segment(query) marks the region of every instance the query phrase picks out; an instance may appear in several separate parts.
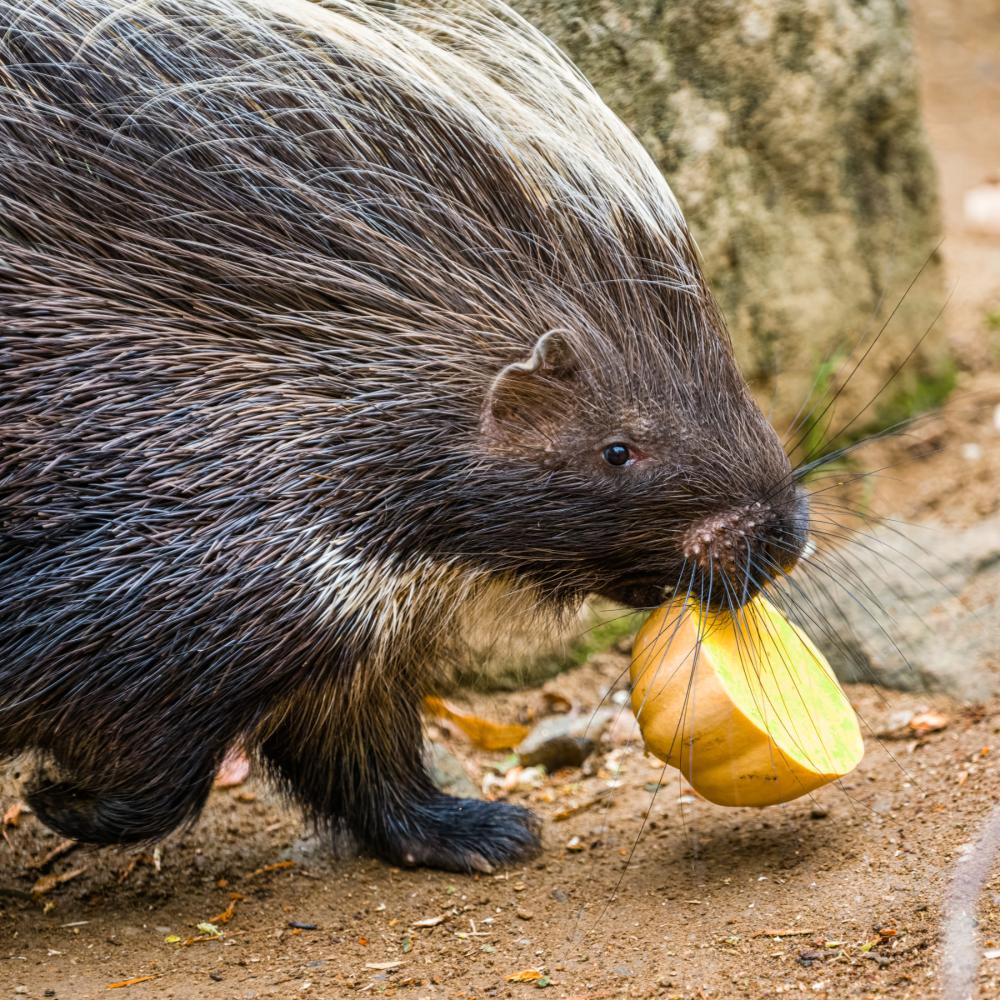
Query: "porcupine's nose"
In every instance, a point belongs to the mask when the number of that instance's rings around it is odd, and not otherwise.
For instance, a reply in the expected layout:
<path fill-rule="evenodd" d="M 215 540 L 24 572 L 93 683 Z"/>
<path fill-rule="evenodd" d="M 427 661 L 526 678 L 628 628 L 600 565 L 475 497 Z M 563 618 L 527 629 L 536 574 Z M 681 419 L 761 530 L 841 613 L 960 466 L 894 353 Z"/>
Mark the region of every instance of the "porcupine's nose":
<path fill-rule="evenodd" d="M 724 576 L 735 585 L 734 592 L 743 592 L 747 581 L 758 584 L 770 577 L 791 571 L 805 551 L 808 541 L 809 519 L 808 501 L 804 492 L 797 488 L 789 501 L 778 504 L 760 501 L 707 516 L 691 525 L 682 537 L 681 548 L 686 559 L 698 567 L 707 581 L 712 575 Z"/>

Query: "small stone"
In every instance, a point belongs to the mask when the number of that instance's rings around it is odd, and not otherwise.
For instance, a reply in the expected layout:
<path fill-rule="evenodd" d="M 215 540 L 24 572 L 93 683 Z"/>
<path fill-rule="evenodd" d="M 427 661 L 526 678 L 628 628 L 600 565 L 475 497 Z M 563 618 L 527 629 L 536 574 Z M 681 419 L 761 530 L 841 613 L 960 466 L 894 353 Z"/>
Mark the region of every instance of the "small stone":
<path fill-rule="evenodd" d="M 1000 233 L 1000 183 L 985 183 L 965 192 L 963 203 L 965 221 L 969 228 L 983 233 Z"/>
<path fill-rule="evenodd" d="M 213 970 L 208 973 L 210 979 L 216 982 L 221 982 L 223 979 L 223 974 L 217 970 Z"/>
<path fill-rule="evenodd" d="M 28 987 L 21 985 L 15 986 L 14 993 L 17 995 L 28 995 Z"/>
<path fill-rule="evenodd" d="M 549 741 L 558 738 L 579 738 L 588 737 L 596 740 L 614 717 L 616 710 L 607 705 L 592 711 L 576 711 L 544 718 L 537 723 L 519 746 L 515 749 L 522 761 Z"/>
<path fill-rule="evenodd" d="M 516 915 L 519 919 L 527 921 L 533 919 L 534 915 L 533 911 L 522 908 L 518 908 L 516 911 Z"/>
<path fill-rule="evenodd" d="M 585 737 L 558 736 L 550 739 L 530 751 L 520 754 L 521 763 L 525 766 L 543 766 L 549 774 L 564 767 L 580 767 L 594 750 L 595 744 L 592 739 Z"/>
<path fill-rule="evenodd" d="M 829 810 L 827 806 L 817 803 L 812 808 L 810 812 L 810 818 L 814 820 L 818 820 L 826 818 L 829 816 Z"/>

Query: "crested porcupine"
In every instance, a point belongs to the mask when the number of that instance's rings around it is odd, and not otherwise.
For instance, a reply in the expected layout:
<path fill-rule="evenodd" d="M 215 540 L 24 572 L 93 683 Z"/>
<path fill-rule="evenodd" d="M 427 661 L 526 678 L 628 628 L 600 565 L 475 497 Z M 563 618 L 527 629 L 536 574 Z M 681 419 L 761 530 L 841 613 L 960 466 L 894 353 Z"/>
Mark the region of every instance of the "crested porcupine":
<path fill-rule="evenodd" d="M 363 4 L 354 0 L 66 0 L 57 4 L 0 2 L 0 754 L 30 751 L 42 760 L 27 797 L 43 821 L 62 834 L 97 844 L 154 839 L 198 815 L 227 746 L 241 740 L 321 827 L 346 827 L 371 851 L 392 862 L 481 871 L 538 849 L 536 819 L 511 804 L 452 799 L 435 789 L 422 763 L 419 702 L 467 620 L 551 620 L 594 592 L 634 606 L 658 604 L 671 588 L 686 588 L 704 601 L 739 605 L 802 550 L 808 513 L 779 441 L 746 390 L 677 203 L 642 148 L 556 48 L 500 2 Z"/>

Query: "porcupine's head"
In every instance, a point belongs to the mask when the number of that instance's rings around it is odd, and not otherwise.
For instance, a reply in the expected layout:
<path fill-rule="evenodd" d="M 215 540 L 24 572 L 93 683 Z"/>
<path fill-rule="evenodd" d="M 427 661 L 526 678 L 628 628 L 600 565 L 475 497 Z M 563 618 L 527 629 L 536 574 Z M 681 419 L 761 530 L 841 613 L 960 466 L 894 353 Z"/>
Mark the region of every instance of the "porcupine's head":
<path fill-rule="evenodd" d="M 461 187 L 482 185 L 481 197 L 498 221 L 469 251 L 489 259 L 500 307 L 490 319 L 507 352 L 477 390 L 479 463 L 453 522 L 467 533 L 460 541 L 477 555 L 542 581 L 547 594 L 597 593 L 631 606 L 657 605 L 671 589 L 715 605 L 736 608 L 795 564 L 807 542 L 808 508 L 778 437 L 755 403 L 737 367 L 724 322 L 704 281 L 695 247 L 673 195 L 637 141 L 585 83 L 541 38 L 507 13 L 492 32 L 450 22 L 444 32 L 484 74 L 476 99 L 496 129 L 489 171 L 477 159 L 454 159 Z M 503 96 L 485 81 L 501 81 Z"/>

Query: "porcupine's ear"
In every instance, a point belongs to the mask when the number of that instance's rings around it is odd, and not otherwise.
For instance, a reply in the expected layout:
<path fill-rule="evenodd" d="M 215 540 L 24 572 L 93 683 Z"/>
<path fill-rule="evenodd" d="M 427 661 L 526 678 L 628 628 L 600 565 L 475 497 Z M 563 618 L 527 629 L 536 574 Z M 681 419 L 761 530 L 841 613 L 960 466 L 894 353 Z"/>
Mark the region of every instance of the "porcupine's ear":
<path fill-rule="evenodd" d="M 484 406 L 482 426 L 485 434 L 490 438 L 502 437 L 507 432 L 529 429 L 547 425 L 558 412 L 560 403 L 572 389 L 578 370 L 578 361 L 564 330 L 552 330 L 540 336 L 527 360 L 509 364 L 495 378 L 488 391 Z"/>

